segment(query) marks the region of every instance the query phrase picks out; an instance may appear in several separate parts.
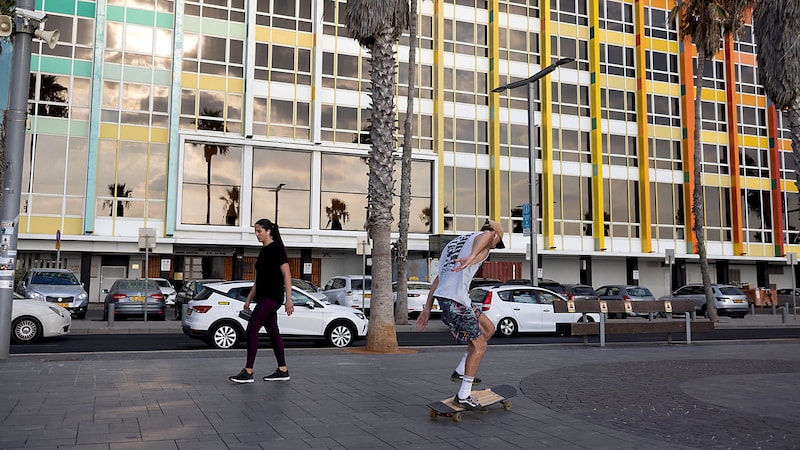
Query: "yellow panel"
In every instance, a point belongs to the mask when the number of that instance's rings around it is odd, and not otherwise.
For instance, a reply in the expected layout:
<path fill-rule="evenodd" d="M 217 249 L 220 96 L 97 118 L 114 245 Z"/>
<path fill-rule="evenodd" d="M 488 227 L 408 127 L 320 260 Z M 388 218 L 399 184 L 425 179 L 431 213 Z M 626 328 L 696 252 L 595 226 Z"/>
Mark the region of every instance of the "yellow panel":
<path fill-rule="evenodd" d="M 120 132 L 119 136 L 120 140 L 135 141 L 145 142 L 149 142 L 150 138 L 149 128 L 144 126 L 124 125 L 120 125 Z"/>
<path fill-rule="evenodd" d="M 118 139 L 118 126 L 116 125 L 105 123 L 101 123 L 99 137 L 102 139 Z"/>
<path fill-rule="evenodd" d="M 165 128 L 151 128 L 151 142 L 164 143 L 169 143 L 169 129 Z"/>
<path fill-rule="evenodd" d="M 673 127 L 663 126 L 650 126 L 650 135 L 657 138 L 669 139 L 673 139 L 680 140 L 682 136 L 681 135 L 681 130 L 677 128 Z"/>
<path fill-rule="evenodd" d="M 750 135 L 740 135 L 741 143 L 743 146 L 759 148 L 769 148 L 769 138 Z"/>
<path fill-rule="evenodd" d="M 677 97 L 681 95 L 680 85 L 676 84 L 672 84 L 661 82 L 646 81 L 646 87 L 647 91 L 657 95 L 664 95 Z"/>
<path fill-rule="evenodd" d="M 64 219 L 62 224 L 62 217 L 53 217 L 31 216 L 29 228 L 27 232 L 33 234 L 42 234 L 47 235 L 52 234 L 54 238 L 53 248 L 55 251 L 55 231 L 61 230 L 62 235 L 82 235 L 83 231 L 83 220 L 76 218 Z"/>
<path fill-rule="evenodd" d="M 678 44 L 675 42 L 667 41 L 656 39 L 650 39 L 645 45 L 650 50 L 664 53 L 677 54 L 678 52 Z"/>
<path fill-rule="evenodd" d="M 793 180 L 781 180 L 780 183 L 781 187 L 781 191 L 786 192 L 790 192 L 794 193 L 799 191 L 798 190 L 796 184 Z"/>
<path fill-rule="evenodd" d="M 772 246 L 766 246 L 763 244 L 749 244 L 743 243 L 742 248 L 744 249 L 744 253 L 748 256 L 763 257 L 767 256 L 771 257 L 775 256 L 772 251 Z"/>
<path fill-rule="evenodd" d="M 771 180 L 764 178 L 744 177 L 740 180 L 742 180 L 742 188 L 744 189 L 763 190 L 767 191 L 771 189 Z"/>
<path fill-rule="evenodd" d="M 228 78 L 228 85 L 227 92 L 236 93 L 244 93 L 244 80 L 236 78 Z"/>
<path fill-rule="evenodd" d="M 221 92 L 227 91 L 227 78 L 220 76 L 200 74 L 197 87 L 204 90 L 223 91 Z"/>
<path fill-rule="evenodd" d="M 255 36 L 256 42 L 270 42 L 270 33 L 271 29 L 261 26 L 257 26 L 256 29 Z"/>
<path fill-rule="evenodd" d="M 181 87 L 187 87 L 196 88 L 198 85 L 198 79 L 197 74 L 193 73 L 182 72 L 181 77 Z"/>
<path fill-rule="evenodd" d="M 627 78 L 616 76 L 601 75 L 600 80 L 601 86 L 608 88 L 631 91 L 636 91 L 636 83 L 635 79 Z"/>

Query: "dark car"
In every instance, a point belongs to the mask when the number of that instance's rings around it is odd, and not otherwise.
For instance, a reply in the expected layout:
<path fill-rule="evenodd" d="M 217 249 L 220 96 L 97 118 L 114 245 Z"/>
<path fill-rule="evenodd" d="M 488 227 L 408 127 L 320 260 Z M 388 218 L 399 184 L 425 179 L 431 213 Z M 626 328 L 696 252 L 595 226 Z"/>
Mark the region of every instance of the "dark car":
<path fill-rule="evenodd" d="M 599 287 L 596 291 L 600 300 L 642 301 L 655 300 L 655 298 L 652 293 L 647 287 L 635 285 L 606 285 Z M 626 313 L 617 313 L 615 318 L 626 318 Z M 630 315 L 636 315 L 634 313 Z M 646 316 L 648 314 L 642 314 Z"/>
<path fill-rule="evenodd" d="M 581 284 L 562 284 L 563 287 L 566 291 L 566 295 L 567 299 L 572 300 L 598 300 L 598 297 L 597 293 L 592 286 L 585 285 Z"/>
<path fill-rule="evenodd" d="M 481 286 L 489 286 L 502 284 L 501 280 L 494 278 L 483 278 L 477 277 L 472 279 L 469 288 L 470 290 L 476 287 Z"/>
<path fill-rule="evenodd" d="M 197 279 L 193 280 L 189 280 L 184 283 L 176 295 L 174 308 L 176 321 L 181 319 L 183 306 L 193 299 L 203 288 L 204 284 L 209 283 L 213 283 L 225 281 L 221 279 Z"/>
<path fill-rule="evenodd" d="M 166 320 L 166 310 L 165 297 L 157 283 L 151 279 L 117 279 L 109 289 L 102 292 L 106 294 L 104 302 L 103 320 L 107 320 L 110 312 L 110 304 L 114 305 L 114 319 L 129 317 L 144 317 L 146 308 L 147 319 Z"/>
<path fill-rule="evenodd" d="M 789 307 L 793 306 L 793 302 L 795 304 L 800 303 L 800 288 L 794 288 L 794 297 L 792 294 L 792 288 L 783 288 L 777 290 L 777 296 L 778 304 Z"/>

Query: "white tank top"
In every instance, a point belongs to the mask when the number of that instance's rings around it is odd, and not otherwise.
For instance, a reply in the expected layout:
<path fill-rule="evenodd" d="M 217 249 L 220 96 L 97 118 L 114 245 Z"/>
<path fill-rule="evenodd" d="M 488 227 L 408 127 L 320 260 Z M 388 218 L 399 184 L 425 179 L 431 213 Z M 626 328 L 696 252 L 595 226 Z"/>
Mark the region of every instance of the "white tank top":
<path fill-rule="evenodd" d="M 466 306 L 470 306 L 470 301 L 468 295 L 470 282 L 484 260 L 472 265 L 461 271 L 457 272 L 452 270 L 459 266 L 454 260 L 468 256 L 472 251 L 475 240 L 481 233 L 477 232 L 457 237 L 449 242 L 442 251 L 439 264 L 438 284 L 437 288 L 434 292 L 434 297 L 441 297 L 450 299 Z"/>

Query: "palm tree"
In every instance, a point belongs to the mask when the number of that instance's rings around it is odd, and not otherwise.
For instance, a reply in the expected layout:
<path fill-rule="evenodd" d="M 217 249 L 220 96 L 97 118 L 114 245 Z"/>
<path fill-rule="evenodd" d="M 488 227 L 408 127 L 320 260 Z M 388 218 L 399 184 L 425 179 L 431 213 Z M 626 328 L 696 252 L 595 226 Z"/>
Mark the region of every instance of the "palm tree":
<path fill-rule="evenodd" d="M 678 29 L 683 38 L 691 38 L 697 50 L 697 71 L 695 75 L 694 126 L 694 159 L 692 205 L 693 231 L 697 240 L 697 248 L 700 262 L 708 315 L 712 322 L 717 322 L 718 318 L 711 283 L 704 232 L 704 212 L 703 189 L 701 174 L 701 132 L 702 91 L 705 62 L 712 60 L 721 47 L 723 36 L 727 34 L 737 35 L 741 29 L 744 11 L 753 0 L 679 0 L 669 15 L 669 21 L 679 18 Z M 731 84 L 735 80 L 728 80 Z"/>
<path fill-rule="evenodd" d="M 761 0 L 755 8 L 753 16 L 755 41 L 758 45 L 757 49 L 758 77 L 768 97 L 778 110 L 787 110 L 792 143 L 792 154 L 796 167 L 800 167 L 800 50 L 795 33 L 800 27 L 800 4 L 794 0 Z M 800 171 L 795 171 L 795 184 L 800 190 Z"/>
<path fill-rule="evenodd" d="M 239 207 L 240 189 L 237 185 L 229 189 L 226 189 L 226 195 L 218 197 L 225 202 L 224 211 L 225 209 L 225 225 L 234 226 L 237 224 Z"/>
<path fill-rule="evenodd" d="M 132 196 L 132 189 L 126 189 L 126 183 L 118 183 L 116 184 L 109 184 L 108 187 L 111 196 L 117 200 L 116 205 L 116 216 L 120 217 L 124 217 L 124 208 L 131 206 L 131 202 L 127 200 L 119 200 L 124 198 L 128 198 Z M 115 211 L 114 206 L 114 199 L 113 199 L 103 201 L 103 209 L 108 208 L 110 209 L 110 216 L 114 216 Z"/>
<path fill-rule="evenodd" d="M 345 16 L 345 25 L 350 36 L 371 53 L 371 116 L 368 199 L 368 233 L 373 241 L 373 278 L 370 327 L 366 347 L 368 351 L 385 353 L 396 351 L 398 347 L 392 307 L 391 276 L 392 265 L 390 240 L 392 219 L 393 161 L 395 111 L 394 104 L 396 58 L 394 52 L 394 47 L 401 33 L 406 29 L 409 18 L 409 6 L 407 0 L 349 0 L 346 5 Z"/>
<path fill-rule="evenodd" d="M 395 323 L 404 325 L 408 323 L 407 303 L 408 257 L 408 246 L 407 246 L 410 215 L 411 189 L 411 176 L 412 132 L 416 78 L 417 17 L 417 0 L 410 0 L 409 29 L 409 50 L 408 73 L 407 108 L 403 128 L 403 147 L 401 163 L 401 179 L 399 234 L 397 245 L 397 301 L 395 307 Z"/>
<path fill-rule="evenodd" d="M 328 220 L 326 227 L 330 226 L 332 230 L 342 230 L 342 223 L 349 221 L 349 214 L 346 203 L 337 198 L 331 198 L 331 206 L 326 206 L 325 209 Z"/>
<path fill-rule="evenodd" d="M 228 146 L 212 144 L 203 144 L 204 154 L 205 160 L 207 164 L 207 182 L 206 186 L 207 196 L 207 207 L 206 224 L 210 224 L 211 192 L 211 179 L 212 157 L 216 155 L 226 155 L 229 151 Z M 223 132 L 226 131 L 223 120 L 201 119 L 196 119 L 197 130 L 203 130 Z M 211 110 L 203 109 L 201 116 L 216 117 L 222 118 L 222 110 Z"/>
<path fill-rule="evenodd" d="M 41 85 L 39 91 L 40 93 L 39 102 L 56 102 L 63 105 L 55 105 L 39 103 L 38 107 L 35 112 L 38 116 L 45 116 L 67 118 L 69 111 L 67 105 L 69 99 L 68 88 L 60 84 L 57 76 L 46 74 L 40 74 Z M 36 86 L 35 79 L 35 75 L 31 73 L 29 87 L 29 98 L 34 98 Z M 33 114 L 32 104 L 29 110 L 29 114 Z"/>

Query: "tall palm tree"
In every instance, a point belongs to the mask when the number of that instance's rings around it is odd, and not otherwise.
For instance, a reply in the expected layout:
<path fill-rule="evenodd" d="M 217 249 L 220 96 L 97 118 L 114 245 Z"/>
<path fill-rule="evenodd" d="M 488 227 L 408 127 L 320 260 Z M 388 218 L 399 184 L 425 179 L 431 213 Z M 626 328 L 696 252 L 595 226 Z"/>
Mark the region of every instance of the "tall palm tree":
<path fill-rule="evenodd" d="M 346 5 L 345 16 L 345 25 L 350 36 L 358 41 L 371 54 L 371 116 L 368 200 L 368 233 L 373 241 L 373 278 L 370 326 L 366 347 L 368 351 L 386 353 L 396 351 L 398 347 L 392 306 L 391 277 L 392 264 L 390 243 L 392 218 L 393 160 L 395 111 L 394 102 L 396 61 L 394 47 L 400 35 L 407 28 L 409 17 L 409 6 L 407 0 L 349 0 Z"/>
<path fill-rule="evenodd" d="M 204 153 L 204 157 L 207 164 L 207 182 L 206 186 L 207 196 L 207 205 L 206 224 L 210 224 L 211 190 L 212 158 L 216 155 L 226 155 L 229 151 L 228 146 L 213 144 L 203 144 Z M 196 119 L 197 130 L 203 130 L 223 132 L 226 131 L 223 120 L 201 119 Z M 223 117 L 221 110 L 211 110 L 203 109 L 200 115 L 208 117 Z"/>
<path fill-rule="evenodd" d="M 124 209 L 131 207 L 131 202 L 128 200 L 120 200 L 122 199 L 132 197 L 132 190 L 126 188 L 126 183 L 118 183 L 114 184 L 109 184 L 108 187 L 110 193 L 113 198 L 110 200 L 105 200 L 103 203 L 104 210 L 106 207 L 110 209 L 110 216 L 115 216 L 114 199 L 116 199 L 116 217 L 124 217 Z"/>
<path fill-rule="evenodd" d="M 416 58 L 417 36 L 417 0 L 410 0 L 409 29 L 409 50 L 408 73 L 407 106 L 403 128 L 403 147 L 401 163 L 401 182 L 399 232 L 399 237 L 397 243 L 397 301 L 395 307 L 395 323 L 403 325 L 408 324 L 407 301 L 408 259 L 408 248 L 407 244 L 410 216 L 411 190 L 411 160 L 413 135 L 412 130 L 414 111 L 414 103 L 416 87 Z"/>
<path fill-rule="evenodd" d="M 231 226 L 235 226 L 238 220 L 239 212 L 240 189 L 237 185 L 226 190 L 226 195 L 221 196 L 218 198 L 226 203 L 223 208 L 225 212 L 225 224 Z"/>
<path fill-rule="evenodd" d="M 800 46 L 795 34 L 800 28 L 800 4 L 795 0 L 761 0 L 755 8 L 753 16 L 755 41 L 758 45 L 757 49 L 758 77 L 768 96 L 778 110 L 787 110 L 792 144 L 792 154 L 796 167 L 800 169 Z M 800 190 L 800 171 L 795 170 L 795 184 Z M 780 242 L 785 241 L 781 237 Z"/>
<path fill-rule="evenodd" d="M 695 75 L 694 126 L 694 159 L 692 204 L 693 230 L 698 243 L 697 247 L 701 268 L 701 274 L 706 298 L 707 312 L 711 321 L 716 322 L 718 318 L 711 284 L 704 230 L 704 210 L 703 189 L 701 173 L 701 130 L 702 92 L 705 63 L 711 60 L 721 48 L 723 35 L 729 34 L 738 35 L 743 25 L 743 14 L 753 0 L 678 0 L 669 17 L 670 21 L 679 18 L 678 29 L 683 38 L 691 38 L 697 50 L 697 71 Z M 731 84 L 735 80 L 728 80 Z"/>

